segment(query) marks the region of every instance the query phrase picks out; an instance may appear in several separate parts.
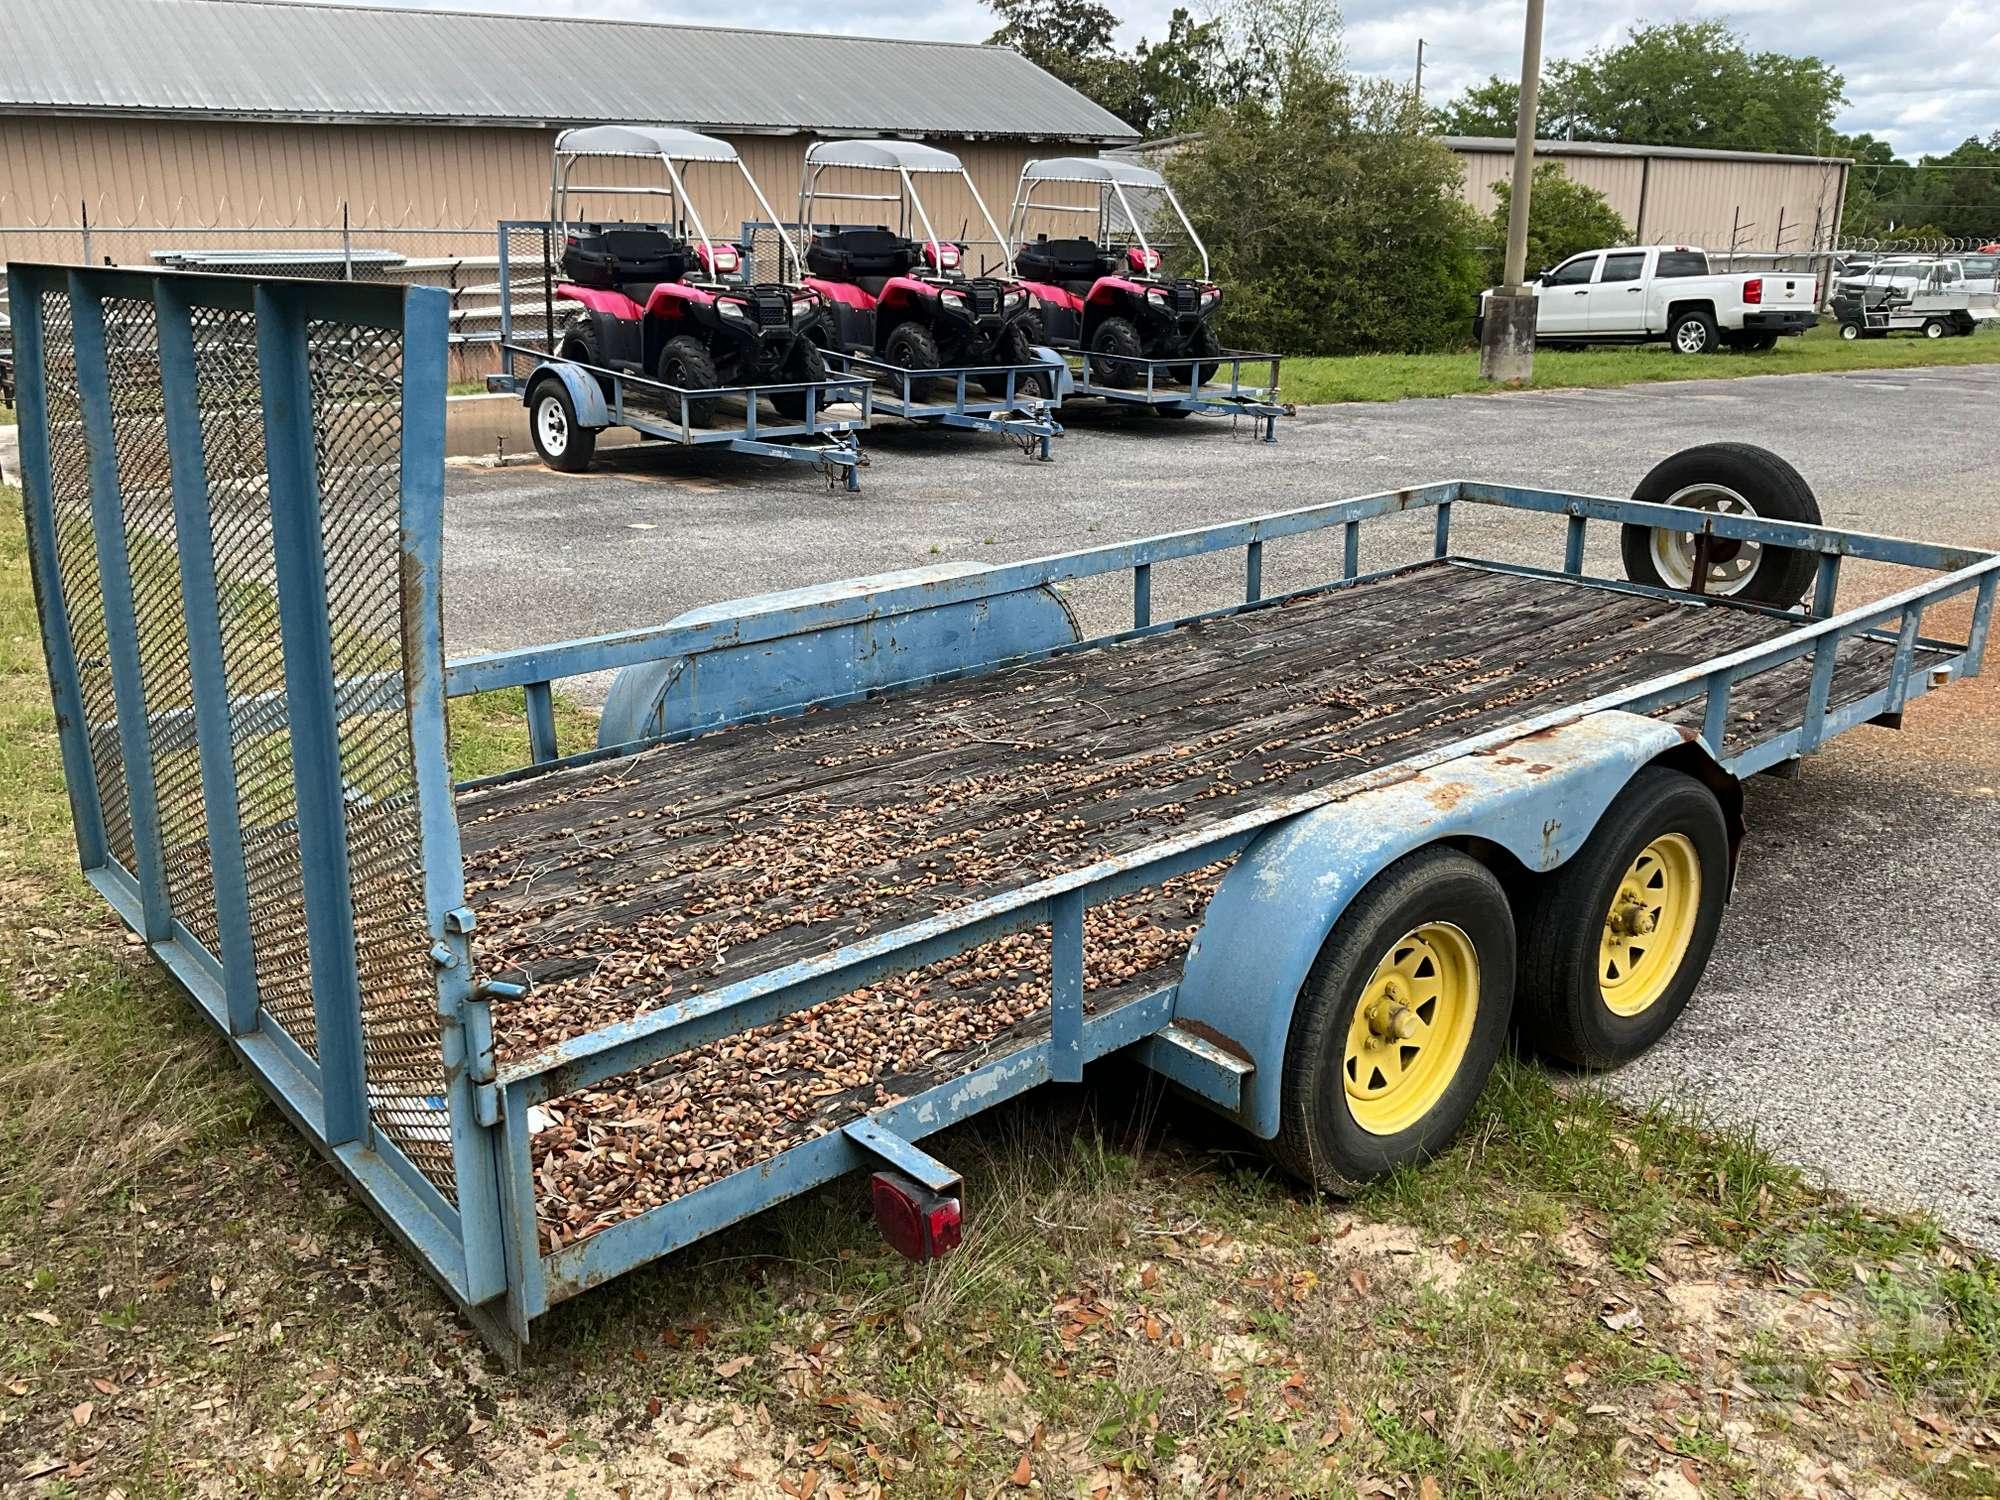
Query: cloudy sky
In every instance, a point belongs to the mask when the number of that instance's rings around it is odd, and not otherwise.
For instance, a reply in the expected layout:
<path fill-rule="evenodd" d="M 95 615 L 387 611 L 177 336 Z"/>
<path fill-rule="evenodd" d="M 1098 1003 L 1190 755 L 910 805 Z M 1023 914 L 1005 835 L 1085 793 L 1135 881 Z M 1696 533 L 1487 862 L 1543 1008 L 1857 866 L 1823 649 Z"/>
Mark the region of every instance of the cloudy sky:
<path fill-rule="evenodd" d="M 1985 137 L 2000 127 L 2000 15 L 1989 0 L 1729 0 L 1659 0 L 1595 5 L 1553 0 L 1547 10 L 1545 56 L 1573 55 L 1618 40 L 1636 20 L 1724 19 L 1760 49 L 1818 53 L 1845 75 L 1849 102 L 1838 126 L 1887 138 L 1904 157 L 1949 150 L 1970 135 Z M 1426 96 L 1443 97 L 1496 72 L 1511 77 L 1519 68 L 1521 0 L 1418 0 L 1346 0 L 1347 48 L 1357 70 L 1408 77 L 1419 37 L 1426 39 Z M 850 0 L 835 11 L 816 0 L 746 0 L 722 9 L 685 0 L 389 0 L 428 6 L 731 24 L 980 41 L 994 28 L 991 14 L 976 0 L 937 0 L 900 6 L 883 0 Z M 1175 0 L 1111 0 L 1124 22 L 1123 43 L 1162 33 Z"/>

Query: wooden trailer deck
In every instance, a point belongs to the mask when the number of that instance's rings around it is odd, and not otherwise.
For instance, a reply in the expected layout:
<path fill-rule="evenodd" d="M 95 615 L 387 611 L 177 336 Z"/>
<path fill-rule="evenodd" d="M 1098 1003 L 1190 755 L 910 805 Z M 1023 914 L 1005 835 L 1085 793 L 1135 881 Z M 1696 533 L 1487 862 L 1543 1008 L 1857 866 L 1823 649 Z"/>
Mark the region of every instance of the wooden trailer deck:
<path fill-rule="evenodd" d="M 526 997 L 493 1006 L 502 1061 L 840 944 L 1225 819 L 1268 797 L 1290 795 L 1780 636 L 1791 626 L 1764 615 L 1438 561 L 1382 579 L 972 679 L 694 740 L 465 794 L 459 804 L 481 974 L 530 983 Z M 566 1243 L 742 1168 L 966 1067 L 1047 1023 L 1047 929 L 1008 938 L 555 1102 L 533 1124 L 543 1242 Z M 1211 868 L 1092 911 L 1086 931 L 1088 1005 L 1158 986 L 1175 976 L 1220 871 Z M 1805 661 L 1740 683 L 1732 699 L 1732 734 L 1764 739 L 1801 721 L 1809 667 Z M 1850 703 L 1886 681 L 1894 648 L 1857 640 L 1843 648 L 1830 702 Z M 1698 726 L 1698 702 L 1667 715 Z"/>

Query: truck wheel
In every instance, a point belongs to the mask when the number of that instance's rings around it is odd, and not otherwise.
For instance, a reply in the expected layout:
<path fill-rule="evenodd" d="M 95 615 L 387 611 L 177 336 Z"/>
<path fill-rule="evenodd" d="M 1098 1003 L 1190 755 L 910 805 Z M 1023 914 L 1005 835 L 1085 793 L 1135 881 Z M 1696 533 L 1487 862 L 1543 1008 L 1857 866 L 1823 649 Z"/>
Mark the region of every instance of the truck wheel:
<path fill-rule="evenodd" d="M 1522 919 L 1517 1023 L 1524 1041 L 1546 1054 L 1586 1068 L 1615 1068 L 1642 1054 L 1672 1027 L 1690 1000 L 1715 946 L 1728 887 L 1729 847 L 1723 812 L 1713 792 L 1690 776 L 1662 766 L 1641 771 L 1570 860 L 1536 883 Z"/>
<path fill-rule="evenodd" d="M 1507 897 L 1491 871 L 1457 850 L 1435 846 L 1400 859 L 1362 889 L 1333 927 L 1299 996 L 1284 1055 L 1280 1125 L 1271 1153 L 1286 1171 L 1315 1190 L 1348 1194 L 1399 1166 L 1432 1156 L 1447 1145 L 1468 1116 L 1505 1041 L 1515 982 L 1515 935 Z"/>
<path fill-rule="evenodd" d="M 1922 326 L 1922 333 L 1925 338 L 1932 340 L 1941 339 L 1949 335 L 1951 331 L 1950 327 L 1943 319 L 1933 318 L 1926 320 Z"/>
<path fill-rule="evenodd" d="M 546 466 L 559 472 L 576 473 L 587 470 L 593 459 L 597 432 L 579 424 L 572 400 L 561 379 L 550 376 L 537 383 L 530 395 L 528 403 L 531 439 L 538 454 Z"/>
<path fill-rule="evenodd" d="M 1111 359 L 1091 359 L 1091 376 L 1098 384 L 1121 389 L 1131 388 L 1144 384 L 1143 370 L 1127 361 L 1142 358 L 1143 345 L 1136 328 L 1128 319 L 1112 316 L 1102 320 L 1090 339 L 1090 350 L 1095 355 L 1119 356 Z"/>
<path fill-rule="evenodd" d="M 1756 515 L 1767 519 L 1818 525 L 1822 515 L 1808 484 L 1790 464 L 1767 449 L 1742 443 L 1715 443 L 1687 448 L 1656 465 L 1633 491 L 1633 499 L 1709 512 Z M 1814 553 L 1718 538 L 1710 546 L 1704 593 L 1784 608 L 1797 604 L 1815 577 L 1816 557 Z M 1684 591 L 1694 589 L 1695 534 L 1627 524 L 1620 534 L 1625 575 L 1635 583 Z"/>
<path fill-rule="evenodd" d="M 824 381 L 829 377 L 822 351 L 808 339 L 800 339 L 789 369 L 783 376 L 783 381 Z M 807 413 L 809 392 L 798 391 L 779 394 L 771 398 L 774 406 L 781 415 L 791 421 L 803 421 Z M 823 414 L 826 402 L 821 398 L 817 410 Z"/>
<path fill-rule="evenodd" d="M 1675 320 L 1670 331 L 1670 345 L 1676 352 L 1684 354 L 1705 354 L 1713 351 L 1718 346 L 1718 331 L 1713 318 L 1707 313 L 1698 310 L 1681 313 Z"/>
<path fill-rule="evenodd" d="M 707 347 L 691 336 L 680 335 L 667 340 L 661 352 L 657 367 L 657 378 L 663 383 L 684 390 L 701 390 L 716 388 L 721 383 L 714 361 Z M 686 402 L 687 420 L 694 427 L 712 426 L 719 401 L 717 397 Z M 671 420 L 679 421 L 682 404 L 678 397 L 670 397 Z"/>
<path fill-rule="evenodd" d="M 906 321 L 897 325 L 884 343 L 881 356 L 884 362 L 900 369 L 913 371 L 937 369 L 941 360 L 938 346 L 929 329 L 919 322 Z M 935 380 L 911 380 L 910 385 L 911 396 L 918 401 L 930 399 L 939 390 L 942 383 Z"/>

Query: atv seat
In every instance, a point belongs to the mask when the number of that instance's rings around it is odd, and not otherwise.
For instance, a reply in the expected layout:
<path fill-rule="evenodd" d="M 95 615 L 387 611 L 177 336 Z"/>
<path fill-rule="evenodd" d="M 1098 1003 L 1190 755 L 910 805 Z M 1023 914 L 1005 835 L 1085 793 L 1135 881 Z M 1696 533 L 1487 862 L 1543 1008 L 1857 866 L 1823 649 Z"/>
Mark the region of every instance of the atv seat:
<path fill-rule="evenodd" d="M 645 227 L 607 227 L 590 225 L 569 236 L 561 258 L 561 270 L 570 281 L 593 288 L 616 288 L 643 304 L 655 285 L 682 279 L 696 265 L 688 242 L 667 231 Z"/>
<path fill-rule="evenodd" d="M 887 279 L 909 273 L 916 261 L 916 247 L 909 240 L 880 226 L 836 229 L 814 236 L 806 251 L 807 267 L 812 274 L 829 280 L 853 282 L 876 296 Z"/>
<path fill-rule="evenodd" d="M 1017 269 L 1022 276 L 1039 281 L 1059 283 L 1090 282 L 1113 272 L 1112 260 L 1100 246 L 1088 239 L 1078 238 L 1053 240 L 1042 238 L 1022 249 L 1016 260 Z"/>

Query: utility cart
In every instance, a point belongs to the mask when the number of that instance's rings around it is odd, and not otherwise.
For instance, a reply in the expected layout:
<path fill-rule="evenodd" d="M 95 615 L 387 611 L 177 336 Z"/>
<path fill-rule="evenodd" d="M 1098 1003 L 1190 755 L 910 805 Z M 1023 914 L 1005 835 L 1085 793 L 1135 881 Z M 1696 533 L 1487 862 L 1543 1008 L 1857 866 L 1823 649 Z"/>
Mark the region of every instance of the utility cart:
<path fill-rule="evenodd" d="M 2000 321 L 2000 302 L 1991 286 L 1968 281 L 1961 261 L 1954 259 L 1895 259 L 1873 262 L 1860 274 L 1841 277 L 1831 304 L 1843 340 L 1884 337 L 1897 332 L 1916 333 L 1929 340 L 1968 335 Z"/>
<path fill-rule="evenodd" d="M 818 293 L 804 286 L 796 246 L 772 261 L 777 280 L 754 284 L 745 273 L 745 247 L 712 237 L 686 185 L 693 167 L 732 168 L 755 201 L 771 212 L 760 188 L 730 144 L 689 130 L 614 124 L 563 131 L 555 143 L 548 223 L 499 225 L 500 372 L 487 380 L 490 389 L 523 394 L 533 446 L 548 467 L 571 473 L 589 468 L 599 434 L 613 425 L 632 429 L 645 438 L 815 464 L 856 490 L 869 404 L 868 382 L 828 371 L 822 355 L 830 313 Z M 584 205 L 635 198 L 652 207 L 644 222 L 607 219 Z M 645 182 L 620 165 L 636 160 L 658 171 L 659 181 Z M 531 311 L 525 329 L 516 313 L 517 287 L 524 283 Z"/>
<path fill-rule="evenodd" d="M 951 564 L 718 605 L 663 625 L 447 662 L 442 634 L 444 291 L 20 265 L 10 268 L 31 560 L 79 852 L 88 879 L 218 1027 L 260 1082 L 500 1350 L 517 1357 L 553 1305 L 828 1180 L 859 1170 L 884 1233 L 912 1257 L 949 1251 L 974 1205 L 925 1137 L 1124 1049 L 1269 1149 L 1304 1185 L 1342 1192 L 1449 1144 L 1509 1032 L 1579 1065 L 1614 1066 L 1658 1040 L 1693 997 L 1746 841 L 1740 784 L 1863 724 L 1896 725 L 1911 699 L 1978 671 L 1992 622 L 2000 554 L 1828 529 L 1797 472 L 1762 449 L 1710 444 L 1661 463 L 1630 500 L 1458 479 L 1002 566 Z M 529 763 L 476 786 L 451 781 L 448 700 L 503 688 L 525 693 Z M 615 671 L 594 750 L 560 755 L 552 706 L 556 684 Z M 1546 567 L 1481 559 L 1458 549 L 1471 515 L 1550 542 Z M 1894 593 L 1843 609 L 1836 593 L 1849 560 L 1911 570 Z M 1118 629 L 1082 639 L 1071 601 L 1094 586 L 1130 608 Z M 1204 563 L 1228 594 L 1169 613 L 1155 604 Z M 1587 539 L 1617 533 L 1628 577 L 1592 569 Z M 1363 538 L 1412 548 L 1392 565 L 1363 567 Z M 1271 590 L 1277 561 L 1312 584 Z"/>

